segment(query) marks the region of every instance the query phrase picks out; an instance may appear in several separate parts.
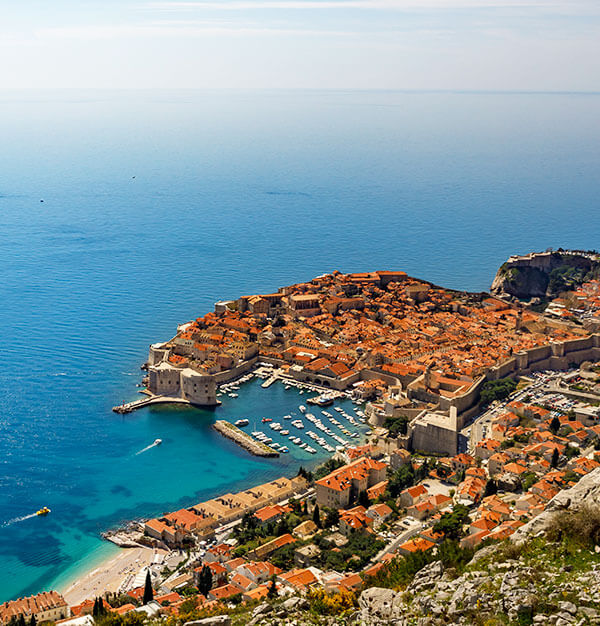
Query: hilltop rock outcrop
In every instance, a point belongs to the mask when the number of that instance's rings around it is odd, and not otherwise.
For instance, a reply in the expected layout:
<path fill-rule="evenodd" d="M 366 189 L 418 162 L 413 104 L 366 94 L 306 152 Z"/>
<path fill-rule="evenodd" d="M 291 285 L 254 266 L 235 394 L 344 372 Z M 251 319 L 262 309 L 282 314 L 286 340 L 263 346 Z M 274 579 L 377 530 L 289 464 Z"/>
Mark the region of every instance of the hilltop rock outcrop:
<path fill-rule="evenodd" d="M 556 296 L 561 292 L 594 276 L 600 269 L 600 263 L 596 260 L 593 253 L 560 251 L 554 252 L 533 253 L 523 256 L 513 256 L 499 268 L 491 287 L 491 293 L 501 297 L 515 297 L 521 299 L 528 299 L 534 297 L 547 298 Z"/>

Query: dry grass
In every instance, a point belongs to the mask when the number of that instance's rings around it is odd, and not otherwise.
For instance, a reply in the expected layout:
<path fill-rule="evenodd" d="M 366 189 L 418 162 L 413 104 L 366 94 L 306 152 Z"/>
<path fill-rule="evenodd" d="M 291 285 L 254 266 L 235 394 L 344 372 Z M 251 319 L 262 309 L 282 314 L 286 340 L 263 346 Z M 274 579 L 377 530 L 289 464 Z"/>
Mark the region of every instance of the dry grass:
<path fill-rule="evenodd" d="M 585 505 L 577 511 L 560 511 L 554 514 L 550 519 L 546 527 L 546 532 L 547 536 L 550 541 L 559 541 L 563 539 L 569 539 L 588 547 L 592 547 L 600 544 L 600 506 Z"/>

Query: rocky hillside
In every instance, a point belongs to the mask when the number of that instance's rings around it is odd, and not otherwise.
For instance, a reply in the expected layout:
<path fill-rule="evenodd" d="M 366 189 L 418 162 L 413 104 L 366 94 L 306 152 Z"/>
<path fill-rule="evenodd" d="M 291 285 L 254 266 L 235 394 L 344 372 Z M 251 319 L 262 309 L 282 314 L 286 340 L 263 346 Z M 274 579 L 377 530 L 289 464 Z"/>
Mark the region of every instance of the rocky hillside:
<path fill-rule="evenodd" d="M 408 585 L 396 589 L 373 587 L 363 590 L 358 599 L 358 606 L 347 606 L 338 615 L 326 615 L 307 598 L 297 596 L 265 602 L 252 608 L 245 614 L 215 617 L 194 624 L 218 625 L 299 626 L 310 624 L 352 624 L 370 626 L 393 624 L 400 626 L 457 624 L 489 626 L 539 624 L 565 625 L 600 624 L 600 467 L 583 478 L 571 489 L 562 491 L 550 502 L 545 512 L 517 531 L 510 539 L 481 548 L 460 571 L 444 567 L 441 561 L 431 562 L 417 572 Z"/>
<path fill-rule="evenodd" d="M 445 570 L 439 561 L 429 564 L 417 573 L 410 585 L 404 590 L 373 588 L 363 591 L 360 597 L 360 612 L 355 621 L 364 625 L 387 624 L 479 624 L 488 626 L 504 624 L 600 624 L 600 468 L 585 477 L 575 486 L 558 494 L 544 513 L 523 527 L 506 542 L 482 548 L 459 576 L 456 571 Z"/>
<path fill-rule="evenodd" d="M 529 299 L 533 297 L 546 298 L 551 298 L 584 282 L 600 275 L 600 262 L 596 253 L 586 252 L 574 252 L 558 251 L 556 252 L 533 253 L 525 256 L 512 257 L 499 268 L 491 287 L 491 292 L 495 295 L 503 297 L 515 297 L 521 299 Z"/>

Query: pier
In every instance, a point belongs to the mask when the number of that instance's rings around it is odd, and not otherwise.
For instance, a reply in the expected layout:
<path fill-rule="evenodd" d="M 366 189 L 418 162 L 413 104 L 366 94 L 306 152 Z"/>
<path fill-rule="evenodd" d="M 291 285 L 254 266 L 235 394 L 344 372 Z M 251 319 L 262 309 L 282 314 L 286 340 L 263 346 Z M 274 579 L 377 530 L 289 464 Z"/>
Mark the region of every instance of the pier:
<path fill-rule="evenodd" d="M 242 431 L 234 425 L 224 420 L 217 420 L 214 425 L 215 429 L 224 436 L 230 439 L 255 456 L 268 457 L 279 457 L 279 452 L 265 444 L 257 441 L 249 435 Z"/>
<path fill-rule="evenodd" d="M 270 387 L 273 383 L 277 381 L 279 377 L 277 374 L 274 374 L 264 382 L 261 385 L 262 388 L 266 388 Z"/>
<path fill-rule="evenodd" d="M 192 405 L 189 401 L 183 398 L 152 395 L 151 396 L 142 398 L 138 400 L 112 407 L 113 412 L 121 414 L 125 414 L 147 406 L 158 404 L 179 404 Z"/>

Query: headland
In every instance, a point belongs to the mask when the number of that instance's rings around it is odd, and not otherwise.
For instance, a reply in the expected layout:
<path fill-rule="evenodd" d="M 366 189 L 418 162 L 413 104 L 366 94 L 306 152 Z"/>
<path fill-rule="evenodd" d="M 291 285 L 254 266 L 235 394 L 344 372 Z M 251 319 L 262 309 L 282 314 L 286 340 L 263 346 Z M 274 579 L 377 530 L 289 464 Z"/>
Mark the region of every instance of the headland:
<path fill-rule="evenodd" d="M 205 407 L 216 407 L 223 389 L 229 391 L 235 380 L 250 376 L 259 366 L 273 368 L 265 386 L 275 381 L 311 386 L 319 394 L 341 395 L 357 402 L 369 402 L 367 413 L 371 425 L 380 427 L 388 417 L 404 416 L 409 421 L 402 434 L 404 447 L 429 452 L 456 454 L 458 430 L 479 410 L 480 391 L 487 382 L 546 368 L 559 369 L 600 356 L 600 338 L 573 324 L 566 325 L 525 305 L 488 294 L 449 290 L 396 270 L 346 274 L 336 272 L 319 276 L 309 281 L 280 288 L 276 293 L 250 295 L 216 303 L 213 311 L 179 326 L 172 340 L 150 345 L 145 382 L 155 401 L 174 399 Z M 592 253 L 562 252 L 561 257 L 576 259 L 572 263 L 592 264 Z"/>

